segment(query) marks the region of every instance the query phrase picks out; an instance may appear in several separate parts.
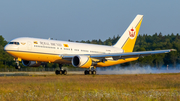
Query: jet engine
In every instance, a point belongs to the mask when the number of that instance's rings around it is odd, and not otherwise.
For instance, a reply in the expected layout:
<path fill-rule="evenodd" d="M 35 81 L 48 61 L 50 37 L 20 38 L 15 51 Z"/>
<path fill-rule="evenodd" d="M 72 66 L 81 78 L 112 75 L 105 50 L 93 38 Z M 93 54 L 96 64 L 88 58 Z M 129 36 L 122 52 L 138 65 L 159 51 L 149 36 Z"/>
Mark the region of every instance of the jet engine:
<path fill-rule="evenodd" d="M 33 67 L 37 67 L 41 65 L 41 62 L 32 61 L 22 60 L 23 65 L 26 66 Z"/>
<path fill-rule="evenodd" d="M 92 62 L 91 58 L 90 58 L 86 56 L 82 56 L 76 55 L 78 56 L 74 56 L 72 59 L 72 65 L 75 67 L 85 68 L 89 68 L 92 64 Z"/>

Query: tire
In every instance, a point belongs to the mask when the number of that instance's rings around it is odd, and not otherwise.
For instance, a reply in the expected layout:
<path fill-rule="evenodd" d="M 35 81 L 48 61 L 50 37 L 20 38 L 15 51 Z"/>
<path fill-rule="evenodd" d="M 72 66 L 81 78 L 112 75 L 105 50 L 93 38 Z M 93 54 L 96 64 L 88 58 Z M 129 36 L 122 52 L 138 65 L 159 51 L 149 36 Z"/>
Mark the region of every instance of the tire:
<path fill-rule="evenodd" d="M 67 75 L 67 71 L 65 69 L 63 72 L 64 75 Z"/>
<path fill-rule="evenodd" d="M 93 74 L 92 73 L 91 69 L 90 71 L 89 69 L 89 75 Z"/>
<path fill-rule="evenodd" d="M 15 66 L 15 69 L 20 69 L 20 66 Z"/>
<path fill-rule="evenodd" d="M 84 73 L 86 76 L 88 71 L 86 70 L 85 70 Z"/>
<path fill-rule="evenodd" d="M 59 70 L 56 70 L 55 73 L 57 75 L 60 73 Z"/>
<path fill-rule="evenodd" d="M 61 69 L 59 74 L 62 75 L 63 73 L 63 71 Z"/>
<path fill-rule="evenodd" d="M 93 75 L 96 75 L 96 71 L 94 69 L 92 72 Z"/>

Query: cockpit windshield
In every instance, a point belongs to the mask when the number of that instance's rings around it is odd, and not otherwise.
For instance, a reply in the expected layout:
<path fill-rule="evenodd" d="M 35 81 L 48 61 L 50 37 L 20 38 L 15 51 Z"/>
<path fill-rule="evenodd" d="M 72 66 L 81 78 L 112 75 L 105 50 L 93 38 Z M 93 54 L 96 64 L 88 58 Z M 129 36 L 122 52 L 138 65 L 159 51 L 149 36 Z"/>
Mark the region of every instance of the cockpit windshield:
<path fill-rule="evenodd" d="M 9 44 L 12 44 L 19 45 L 19 42 L 9 42 Z"/>

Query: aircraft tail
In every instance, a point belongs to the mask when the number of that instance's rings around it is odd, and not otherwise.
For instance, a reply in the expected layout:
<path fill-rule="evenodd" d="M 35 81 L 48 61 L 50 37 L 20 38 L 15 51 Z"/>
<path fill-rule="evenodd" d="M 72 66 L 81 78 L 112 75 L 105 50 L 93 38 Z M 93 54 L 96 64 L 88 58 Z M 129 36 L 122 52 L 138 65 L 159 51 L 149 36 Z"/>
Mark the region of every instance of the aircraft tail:
<path fill-rule="evenodd" d="M 137 37 L 141 24 L 143 17 L 143 15 L 137 15 L 130 25 L 129 26 L 121 37 L 113 47 L 120 48 L 124 50 L 124 52 L 132 52 L 134 48 L 134 47 Z"/>

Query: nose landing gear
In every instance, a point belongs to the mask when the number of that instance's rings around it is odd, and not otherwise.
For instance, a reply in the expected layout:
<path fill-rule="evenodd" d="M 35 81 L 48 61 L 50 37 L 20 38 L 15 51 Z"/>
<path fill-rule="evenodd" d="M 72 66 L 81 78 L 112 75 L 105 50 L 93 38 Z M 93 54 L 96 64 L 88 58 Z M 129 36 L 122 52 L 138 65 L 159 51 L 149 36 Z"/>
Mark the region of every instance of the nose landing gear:
<path fill-rule="evenodd" d="M 15 60 L 17 65 L 16 64 L 15 69 L 20 69 L 21 67 L 19 65 L 19 60 L 17 59 Z"/>

